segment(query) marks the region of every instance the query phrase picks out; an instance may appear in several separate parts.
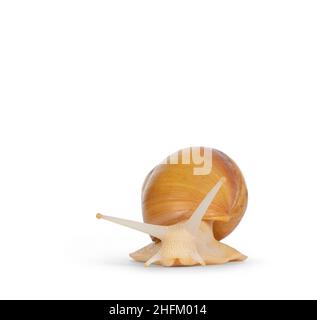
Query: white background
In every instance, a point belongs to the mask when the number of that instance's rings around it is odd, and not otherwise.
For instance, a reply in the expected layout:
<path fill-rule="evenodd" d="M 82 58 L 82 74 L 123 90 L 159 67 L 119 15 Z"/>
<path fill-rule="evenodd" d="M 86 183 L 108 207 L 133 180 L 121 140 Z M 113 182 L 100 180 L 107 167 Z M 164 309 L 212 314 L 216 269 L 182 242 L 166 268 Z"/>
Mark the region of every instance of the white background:
<path fill-rule="evenodd" d="M 317 298 L 317 258 L 316 151 L 317 65 L 317 1 L 172 1 L 0 1 L 0 298 L 6 298 L 171 299 Z M 150 169 L 171 153 L 183 147 L 200 145 L 218 148 L 233 158 L 243 171 L 249 188 L 249 206 L 244 219 L 235 231 L 224 241 L 250 257 L 246 262 L 218 266 L 177 268 L 149 267 L 132 261 L 127 254 L 150 242 L 146 235 L 94 218 L 97 211 L 141 221 L 140 191 L 143 180 Z"/>

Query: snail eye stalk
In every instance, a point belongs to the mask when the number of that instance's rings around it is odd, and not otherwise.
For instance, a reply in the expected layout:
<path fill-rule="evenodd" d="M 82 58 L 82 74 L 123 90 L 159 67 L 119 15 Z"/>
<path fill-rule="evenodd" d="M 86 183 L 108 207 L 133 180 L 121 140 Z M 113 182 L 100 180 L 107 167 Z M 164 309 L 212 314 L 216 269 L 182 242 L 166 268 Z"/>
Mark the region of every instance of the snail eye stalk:
<path fill-rule="evenodd" d="M 222 177 L 212 189 L 210 190 L 194 212 L 189 220 L 187 221 L 186 226 L 188 230 L 194 233 L 198 231 L 200 225 L 203 218 L 212 202 L 216 196 L 224 182 L 226 181 L 225 177 Z"/>
<path fill-rule="evenodd" d="M 155 237 L 161 240 L 163 239 L 165 234 L 166 234 L 168 227 L 144 223 L 142 223 L 130 220 L 109 216 L 103 215 L 99 213 L 96 216 L 97 219 L 102 219 L 118 224 L 125 226 L 132 229 L 137 230 L 141 232 L 146 233 Z"/>

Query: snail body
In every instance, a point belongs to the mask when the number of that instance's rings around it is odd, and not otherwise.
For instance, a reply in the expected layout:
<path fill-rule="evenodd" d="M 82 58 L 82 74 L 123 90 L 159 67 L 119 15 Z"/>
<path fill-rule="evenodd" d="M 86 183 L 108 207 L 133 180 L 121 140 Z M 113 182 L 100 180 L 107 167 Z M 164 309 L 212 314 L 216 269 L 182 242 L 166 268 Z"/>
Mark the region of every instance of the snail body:
<path fill-rule="evenodd" d="M 205 148 L 187 148 L 179 151 L 170 156 L 152 170 L 145 179 L 142 190 L 142 208 L 144 224 L 128 220 L 97 214 L 97 218 L 101 218 L 133 228 L 151 235 L 152 243 L 130 254 L 134 260 L 142 262 L 147 266 L 153 263 L 168 266 L 219 264 L 231 261 L 242 261 L 247 257 L 229 246 L 219 242 L 235 229 L 245 212 L 247 205 L 247 190 L 244 178 L 238 166 L 227 156 L 218 150 Z M 204 167 L 200 166 L 204 159 Z"/>

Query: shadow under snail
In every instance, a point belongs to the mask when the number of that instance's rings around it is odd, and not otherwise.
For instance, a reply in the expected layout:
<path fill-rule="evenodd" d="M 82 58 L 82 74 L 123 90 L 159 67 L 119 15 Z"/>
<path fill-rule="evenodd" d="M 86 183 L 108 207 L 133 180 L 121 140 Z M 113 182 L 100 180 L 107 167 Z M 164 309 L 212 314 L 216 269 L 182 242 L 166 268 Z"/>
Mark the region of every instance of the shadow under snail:
<path fill-rule="evenodd" d="M 152 239 L 152 243 L 130 254 L 133 259 L 140 262 L 144 262 L 146 267 L 153 263 L 165 266 L 186 266 L 220 264 L 232 261 L 243 261 L 247 257 L 233 248 L 218 241 L 224 238 L 233 231 L 240 221 L 246 211 L 248 194 L 244 178 L 238 166 L 226 155 L 218 150 L 198 147 L 181 150 L 170 156 L 162 163 L 157 166 L 149 173 L 144 182 L 142 190 L 142 206 L 144 223 L 97 214 L 97 218 L 107 220 L 149 234 Z M 195 174 L 197 167 L 194 154 L 198 155 L 202 153 L 211 155 L 210 172 L 203 171 Z"/>

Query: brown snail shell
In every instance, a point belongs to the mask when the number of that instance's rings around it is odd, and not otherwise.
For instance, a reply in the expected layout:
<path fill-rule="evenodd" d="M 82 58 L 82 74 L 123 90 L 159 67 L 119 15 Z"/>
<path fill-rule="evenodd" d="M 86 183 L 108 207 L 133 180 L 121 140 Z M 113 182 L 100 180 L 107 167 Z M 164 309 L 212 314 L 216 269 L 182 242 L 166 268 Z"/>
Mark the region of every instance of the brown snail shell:
<path fill-rule="evenodd" d="M 210 189 L 210 186 L 215 185 L 221 177 L 225 177 L 226 181 L 209 207 L 202 220 L 215 220 L 213 229 L 216 240 L 221 240 L 231 233 L 238 224 L 246 211 L 248 195 L 244 178 L 240 170 L 233 160 L 223 153 L 215 149 L 209 149 L 212 154 L 212 169 L 208 175 L 193 175 L 193 169 L 198 165 L 193 162 L 192 156 L 189 164 L 182 164 L 181 160 L 175 164 L 161 164 L 157 166 L 149 173 L 144 182 L 142 190 L 142 200 L 143 218 L 144 222 L 159 225 L 171 225 L 183 220 L 188 219 Z M 177 151 L 178 159 L 182 159 L 182 154 L 189 149 Z M 200 150 L 201 154 L 209 150 L 201 147 Z"/>

